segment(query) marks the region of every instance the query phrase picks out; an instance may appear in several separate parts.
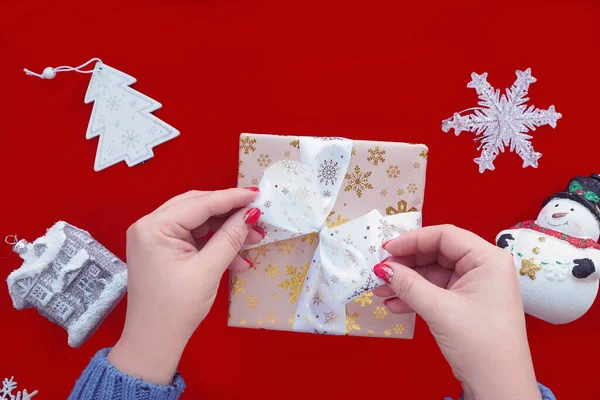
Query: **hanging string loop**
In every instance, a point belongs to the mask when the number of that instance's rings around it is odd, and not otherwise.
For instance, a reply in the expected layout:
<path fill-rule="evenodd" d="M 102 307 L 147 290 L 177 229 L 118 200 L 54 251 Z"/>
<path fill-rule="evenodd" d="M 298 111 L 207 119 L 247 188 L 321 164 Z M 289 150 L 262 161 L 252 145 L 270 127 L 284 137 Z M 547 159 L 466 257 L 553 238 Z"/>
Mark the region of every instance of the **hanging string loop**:
<path fill-rule="evenodd" d="M 96 62 L 103 63 L 99 58 L 93 58 L 81 65 L 76 67 L 66 66 L 61 66 L 54 68 L 50 67 L 46 67 L 41 74 L 36 73 L 24 68 L 24 72 L 29 76 L 33 76 L 37 77 L 41 79 L 45 79 L 49 80 L 54 78 L 58 72 L 70 72 L 72 71 L 84 74 L 88 74 L 94 71 L 93 67 L 91 70 L 82 70 L 86 67 L 91 63 Z"/>

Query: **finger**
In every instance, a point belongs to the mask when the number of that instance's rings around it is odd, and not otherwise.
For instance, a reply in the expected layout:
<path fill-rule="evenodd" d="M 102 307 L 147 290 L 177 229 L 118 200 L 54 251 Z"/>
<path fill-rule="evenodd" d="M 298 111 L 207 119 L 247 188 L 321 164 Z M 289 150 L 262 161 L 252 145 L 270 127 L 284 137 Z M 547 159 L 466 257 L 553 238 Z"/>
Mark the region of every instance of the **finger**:
<path fill-rule="evenodd" d="M 201 196 L 193 196 L 175 203 L 163 209 L 156 213 L 157 218 L 160 218 L 167 222 L 175 223 L 187 231 L 191 231 L 205 223 L 210 217 L 222 215 L 236 209 L 247 206 L 255 199 L 257 192 L 250 190 L 236 188 L 211 192 Z"/>
<path fill-rule="evenodd" d="M 176 196 L 170 199 L 164 203 L 155 210 L 155 212 L 159 211 L 168 207 L 171 205 L 183 200 L 193 197 L 200 196 L 204 195 L 209 192 L 205 191 L 191 190 Z"/>
<path fill-rule="evenodd" d="M 391 313 L 398 314 L 403 314 L 415 312 L 408 304 L 397 297 L 392 297 L 384 301 L 384 304 L 388 309 Z"/>
<path fill-rule="evenodd" d="M 204 240 L 208 240 L 211 238 L 206 238 L 207 235 L 212 232 L 213 233 L 217 231 L 223 224 L 226 220 L 226 218 L 210 218 L 206 223 L 192 231 L 192 235 L 196 241 L 196 242 L 200 242 Z M 251 245 L 260 243 L 263 239 L 265 235 L 263 231 L 253 226 L 247 237 L 245 243 Z"/>
<path fill-rule="evenodd" d="M 373 290 L 373 294 L 378 297 L 387 297 L 394 296 L 396 295 L 394 291 L 388 285 L 384 285 L 378 287 Z"/>
<path fill-rule="evenodd" d="M 236 257 L 241 249 L 253 225 L 257 222 L 261 211 L 257 208 L 246 209 L 240 210 L 227 219 L 206 244 L 202 250 L 194 256 L 194 262 L 200 265 L 203 265 L 206 270 L 214 276 L 219 278 L 225 270 L 233 261 Z"/>
<path fill-rule="evenodd" d="M 399 257 L 422 254 L 434 254 L 439 264 L 448 268 L 455 268 L 460 276 L 479 265 L 483 261 L 480 257 L 486 253 L 494 253 L 496 247 L 471 232 L 449 225 L 441 225 L 423 228 L 406 233 L 386 244 L 384 249 L 394 256 Z M 431 256 L 421 256 L 420 262 L 428 261 Z"/>
<path fill-rule="evenodd" d="M 439 298 L 449 293 L 433 284 L 429 282 L 415 270 L 397 263 L 387 261 L 385 264 L 381 263 L 374 266 L 374 273 L 391 287 L 396 294 L 398 298 L 407 304 L 411 308 L 427 320 L 439 302 Z"/>
<path fill-rule="evenodd" d="M 244 272 L 251 268 L 255 267 L 254 266 L 251 260 L 245 258 L 239 255 L 237 255 L 230 264 L 228 268 L 232 271 L 235 272 Z"/>

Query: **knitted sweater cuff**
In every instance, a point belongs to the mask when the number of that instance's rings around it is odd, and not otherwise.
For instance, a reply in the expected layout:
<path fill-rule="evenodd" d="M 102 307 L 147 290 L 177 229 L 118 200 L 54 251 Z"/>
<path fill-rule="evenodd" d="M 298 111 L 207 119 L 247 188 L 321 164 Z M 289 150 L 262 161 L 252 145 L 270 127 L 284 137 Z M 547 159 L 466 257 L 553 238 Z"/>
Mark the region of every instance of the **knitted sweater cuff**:
<path fill-rule="evenodd" d="M 542 400 L 556 400 L 556 398 L 552 392 L 546 387 L 541 384 L 538 383 L 538 385 L 540 392 L 542 396 Z M 446 396 L 445 400 L 452 400 L 451 398 L 447 397 Z M 458 400 L 464 400 L 464 397 L 460 396 L 462 397 Z"/>
<path fill-rule="evenodd" d="M 80 377 L 77 382 L 68 400 L 98 400 L 102 399 L 123 400 L 177 400 L 185 389 L 185 383 L 181 376 L 177 373 L 174 378 L 171 386 L 155 385 L 145 382 L 139 378 L 135 378 L 121 372 L 109 363 L 106 358 L 111 348 L 107 348 L 99 351 L 93 358 Z"/>

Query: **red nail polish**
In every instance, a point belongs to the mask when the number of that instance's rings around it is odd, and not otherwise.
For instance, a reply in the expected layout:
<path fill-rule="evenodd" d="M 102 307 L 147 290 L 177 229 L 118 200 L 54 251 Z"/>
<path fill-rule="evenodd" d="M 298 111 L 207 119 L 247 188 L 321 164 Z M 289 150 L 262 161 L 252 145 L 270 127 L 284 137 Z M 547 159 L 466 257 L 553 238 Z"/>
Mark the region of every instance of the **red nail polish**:
<path fill-rule="evenodd" d="M 244 222 L 248 225 L 251 226 L 255 225 L 258 221 L 260 217 L 261 213 L 260 209 L 256 208 L 251 208 L 251 209 L 247 211 L 243 218 Z"/>
<path fill-rule="evenodd" d="M 382 248 L 384 248 L 385 250 L 386 245 L 390 243 L 392 241 L 390 240 L 387 241 L 382 244 Z"/>
<path fill-rule="evenodd" d="M 378 263 L 373 269 L 373 271 L 375 275 L 384 281 L 389 284 L 390 283 L 394 273 L 391 267 L 383 263 Z"/>
<path fill-rule="evenodd" d="M 254 226 L 251 228 L 261 235 L 261 236 L 264 240 L 265 235 L 266 235 L 264 231 L 261 228 Z"/>
<path fill-rule="evenodd" d="M 251 191 L 258 192 L 259 190 L 259 188 L 257 187 L 252 186 L 248 187 L 244 187 L 243 189 Z"/>
<path fill-rule="evenodd" d="M 389 302 L 393 300 L 398 299 L 398 297 L 391 297 L 393 298 L 388 298 L 383 301 L 384 306 L 387 306 Z"/>
<path fill-rule="evenodd" d="M 250 260 L 244 257 L 241 258 L 248 263 L 250 268 L 254 268 L 254 263 Z"/>

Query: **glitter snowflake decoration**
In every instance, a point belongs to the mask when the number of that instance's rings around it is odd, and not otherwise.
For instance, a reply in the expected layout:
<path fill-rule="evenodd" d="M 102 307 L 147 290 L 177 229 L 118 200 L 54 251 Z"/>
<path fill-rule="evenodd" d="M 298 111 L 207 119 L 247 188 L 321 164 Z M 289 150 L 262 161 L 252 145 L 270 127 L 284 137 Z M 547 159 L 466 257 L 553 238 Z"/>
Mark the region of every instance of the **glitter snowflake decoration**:
<path fill-rule="evenodd" d="M 14 376 L 9 379 L 5 378 L 2 382 L 2 387 L 0 390 L 0 400 L 30 400 L 39 392 L 36 390 L 29 394 L 25 388 L 22 392 L 18 391 L 15 395 L 13 392 L 17 387 L 17 382 L 14 381 Z"/>
<path fill-rule="evenodd" d="M 510 145 L 510 152 L 516 152 L 523 160 L 523 168 L 530 166 L 537 168 L 539 159 L 542 154 L 535 151 L 529 140 L 533 137 L 526 132 L 535 130 L 538 126 L 549 125 L 555 129 L 557 121 L 562 115 L 556 112 L 553 104 L 546 110 L 537 109 L 532 105 L 526 106 L 529 85 L 537 80 L 531 74 L 531 68 L 524 71 L 516 71 L 517 78 L 513 85 L 503 95 L 487 82 L 487 73 L 479 74 L 473 73 L 467 87 L 475 89 L 480 99 L 479 103 L 480 107 L 474 107 L 453 115 L 453 117 L 442 122 L 442 131 L 447 132 L 452 128 L 457 136 L 463 131 L 473 132 L 478 136 L 474 139 L 481 142 L 479 149 L 482 155 L 474 160 L 479 166 L 479 172 L 482 173 L 486 170 L 494 170 L 493 160 Z M 473 111 L 465 116 L 460 114 Z"/>

